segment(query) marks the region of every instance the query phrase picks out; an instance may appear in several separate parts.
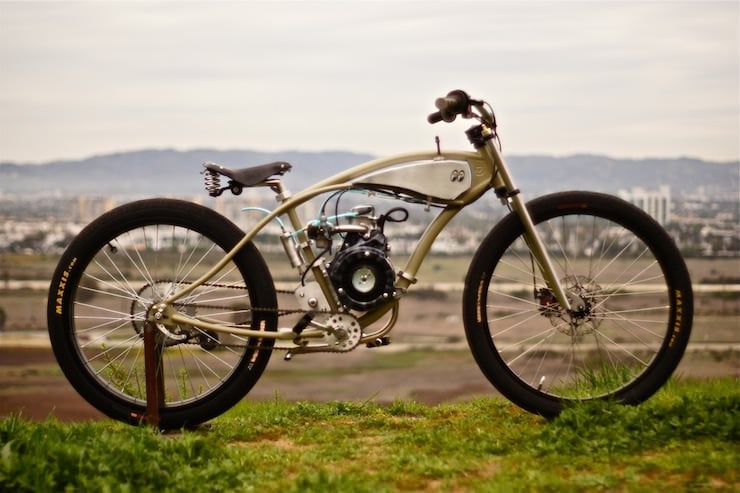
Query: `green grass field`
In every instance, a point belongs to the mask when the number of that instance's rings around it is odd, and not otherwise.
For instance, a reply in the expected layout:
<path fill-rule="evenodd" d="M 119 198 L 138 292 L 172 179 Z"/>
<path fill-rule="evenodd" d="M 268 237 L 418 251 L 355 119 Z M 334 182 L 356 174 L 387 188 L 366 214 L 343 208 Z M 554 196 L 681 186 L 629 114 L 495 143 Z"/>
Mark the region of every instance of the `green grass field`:
<path fill-rule="evenodd" d="M 0 420 L 0 491 L 257 491 L 262 492 L 513 491 L 739 491 L 740 389 L 734 377 L 709 381 L 672 381 L 648 402 L 634 408 L 604 403 L 576 406 L 550 422 L 521 411 L 503 399 L 493 398 L 430 407 L 405 401 L 384 405 L 367 402 L 289 403 L 279 399 L 258 403 L 244 402 L 203 428 L 164 436 L 152 429 L 107 422 L 64 424 L 51 420 L 35 424 L 16 416 Z"/>

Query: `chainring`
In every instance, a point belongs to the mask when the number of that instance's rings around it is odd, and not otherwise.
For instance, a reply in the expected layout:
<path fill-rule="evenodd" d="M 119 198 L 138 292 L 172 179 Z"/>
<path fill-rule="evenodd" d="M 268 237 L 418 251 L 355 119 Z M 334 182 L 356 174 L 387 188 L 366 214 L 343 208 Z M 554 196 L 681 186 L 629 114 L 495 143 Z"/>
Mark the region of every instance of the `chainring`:
<path fill-rule="evenodd" d="M 354 316 L 346 313 L 340 313 L 336 314 L 332 314 L 326 322 L 331 330 L 324 335 L 323 341 L 327 346 L 326 350 L 333 352 L 345 352 L 350 351 L 357 347 L 362 337 L 362 332 L 360 324 Z"/>

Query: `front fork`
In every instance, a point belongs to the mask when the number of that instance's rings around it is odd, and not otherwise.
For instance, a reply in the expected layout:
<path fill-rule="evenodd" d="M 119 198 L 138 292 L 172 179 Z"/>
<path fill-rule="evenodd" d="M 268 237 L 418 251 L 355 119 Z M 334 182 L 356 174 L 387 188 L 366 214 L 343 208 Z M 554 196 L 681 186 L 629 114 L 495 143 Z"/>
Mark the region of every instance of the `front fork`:
<path fill-rule="evenodd" d="M 548 287 L 559 304 L 569 314 L 572 310 L 571 302 L 556 273 L 551 260 L 542 240 L 537 232 L 533 222 L 518 188 L 516 187 L 499 151 L 492 138 L 487 138 L 484 145 L 481 149 L 489 160 L 494 163 L 494 171 L 492 183 L 497 195 L 508 204 L 521 220 L 525 231 L 525 240 L 532 254 L 536 260 L 541 273 Z M 486 131 L 491 132 L 487 127 L 483 126 L 482 133 L 485 137 Z M 577 305 L 581 305 L 578 300 L 574 300 Z M 583 308 L 578 306 L 579 310 Z"/>
<path fill-rule="evenodd" d="M 566 312 L 570 312 L 572 308 L 568 295 L 565 291 L 556 274 L 548 253 L 537 231 L 527 210 L 521 195 L 517 194 L 517 196 L 511 197 L 510 202 L 512 209 L 519 217 L 523 224 L 525 231 L 525 240 L 540 269 L 541 274 L 545 280 L 547 285 L 560 305 Z M 581 310 L 582 306 L 577 309 Z"/>

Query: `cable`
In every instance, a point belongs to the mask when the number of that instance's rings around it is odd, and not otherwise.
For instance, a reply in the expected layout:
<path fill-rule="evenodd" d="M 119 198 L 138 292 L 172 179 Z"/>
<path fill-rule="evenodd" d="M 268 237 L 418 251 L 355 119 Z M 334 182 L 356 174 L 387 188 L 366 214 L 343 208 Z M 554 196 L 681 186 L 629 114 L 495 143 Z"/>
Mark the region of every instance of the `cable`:
<path fill-rule="evenodd" d="M 491 126 L 492 126 L 492 130 L 494 134 L 494 139 L 497 141 L 500 152 L 503 152 L 501 140 L 497 131 L 497 123 L 495 113 L 492 107 L 489 103 L 484 101 L 485 104 L 488 108 L 492 117 Z"/>
<path fill-rule="evenodd" d="M 309 270 L 311 270 L 316 264 L 331 248 L 331 243 L 329 246 L 319 253 L 311 263 L 304 271 L 301 276 L 301 286 L 305 286 L 305 278 Z"/>
<path fill-rule="evenodd" d="M 244 207 L 240 209 L 243 212 L 248 212 L 252 211 L 261 212 L 265 214 L 265 215 L 269 215 L 272 211 L 264 208 L 258 207 Z M 285 227 L 283 222 L 277 215 L 274 219 L 279 225 L 282 231 L 285 232 Z"/>

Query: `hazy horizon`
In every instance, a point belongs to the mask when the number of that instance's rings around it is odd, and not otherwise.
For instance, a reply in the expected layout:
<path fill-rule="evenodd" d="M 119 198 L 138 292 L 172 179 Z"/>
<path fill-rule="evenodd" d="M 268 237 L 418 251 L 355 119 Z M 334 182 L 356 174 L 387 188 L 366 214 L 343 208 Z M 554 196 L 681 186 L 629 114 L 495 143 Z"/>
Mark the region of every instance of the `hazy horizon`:
<path fill-rule="evenodd" d="M 715 162 L 737 162 L 740 158 L 740 3 L 735 1 L 489 1 L 328 1 L 296 2 L 0 2 L 0 162 L 38 163 L 149 149 L 199 149 L 316 152 L 338 150 L 380 156 L 433 148 L 435 135 L 441 136 L 443 149 L 470 149 L 463 132 L 471 122 L 430 125 L 425 122 L 436 97 L 458 87 L 490 102 L 497 113 L 504 154 L 561 156 L 592 154 L 622 159 L 689 158 Z"/>
<path fill-rule="evenodd" d="M 226 152 L 252 152 L 273 155 L 296 153 L 317 154 L 330 153 L 346 153 L 356 155 L 368 155 L 371 159 L 387 157 L 391 155 L 378 155 L 367 152 L 357 151 L 350 149 L 289 149 L 265 150 L 254 148 L 228 148 L 206 147 L 178 148 L 165 146 L 123 150 L 112 150 L 74 157 L 68 157 L 54 158 L 41 161 L 13 161 L 0 159 L 0 165 L 9 165 L 40 166 L 55 163 L 74 163 L 102 157 L 124 154 L 146 152 L 165 152 L 169 151 L 184 153 L 201 151 Z M 586 156 L 601 157 L 618 161 L 640 161 L 653 160 L 664 161 L 695 160 L 711 164 L 734 165 L 740 163 L 740 159 L 728 160 L 720 160 L 705 159 L 695 156 L 616 156 L 602 153 L 576 152 L 566 154 L 530 153 L 524 152 L 520 153 L 504 153 L 503 157 L 537 157 L 561 159 L 576 158 Z M 429 150 L 434 150 L 433 143 L 427 147 L 407 150 L 411 152 Z M 222 163 L 234 167 L 251 165 L 260 163 Z M 454 150 L 474 150 L 460 147 Z"/>

